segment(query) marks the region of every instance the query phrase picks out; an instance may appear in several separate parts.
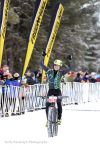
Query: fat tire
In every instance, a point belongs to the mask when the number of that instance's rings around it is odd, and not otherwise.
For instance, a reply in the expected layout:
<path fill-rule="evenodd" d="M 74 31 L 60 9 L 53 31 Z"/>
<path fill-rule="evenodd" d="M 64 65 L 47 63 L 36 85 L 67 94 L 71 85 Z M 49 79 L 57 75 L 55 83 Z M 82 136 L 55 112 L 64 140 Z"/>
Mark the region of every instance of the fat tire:
<path fill-rule="evenodd" d="M 49 107 L 48 112 L 48 137 L 58 136 L 57 135 L 58 131 L 58 127 L 57 120 L 58 116 L 57 109 L 54 107 Z"/>

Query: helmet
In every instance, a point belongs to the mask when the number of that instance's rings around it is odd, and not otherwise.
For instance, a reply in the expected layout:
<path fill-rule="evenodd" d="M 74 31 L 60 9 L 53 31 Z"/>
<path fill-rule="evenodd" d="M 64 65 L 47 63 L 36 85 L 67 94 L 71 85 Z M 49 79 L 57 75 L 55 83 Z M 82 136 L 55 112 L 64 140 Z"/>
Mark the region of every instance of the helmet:
<path fill-rule="evenodd" d="M 62 61 L 57 59 L 57 60 L 54 61 L 54 64 L 57 65 L 62 66 Z"/>

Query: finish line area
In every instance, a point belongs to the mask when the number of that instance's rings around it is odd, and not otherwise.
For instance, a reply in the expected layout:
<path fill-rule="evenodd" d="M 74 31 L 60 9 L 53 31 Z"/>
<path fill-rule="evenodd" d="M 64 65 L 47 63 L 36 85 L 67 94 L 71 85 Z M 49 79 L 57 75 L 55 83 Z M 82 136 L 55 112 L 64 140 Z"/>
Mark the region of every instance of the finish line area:
<path fill-rule="evenodd" d="M 58 137 L 48 138 L 47 132 L 47 128 L 45 126 L 46 120 L 45 111 L 44 109 L 32 112 L 27 112 L 25 115 L 17 116 L 0 118 L 1 119 L 0 124 L 0 146 L 8 150 L 8 146 L 11 150 L 15 147 L 19 149 L 24 148 L 25 150 L 29 148 L 31 149 L 35 148 L 38 149 L 43 148 L 44 150 L 48 148 L 49 145 L 49 149 L 54 148 L 65 147 L 70 150 L 79 149 L 83 150 L 86 149 L 90 149 L 95 150 L 93 149 L 99 150 L 100 148 L 99 140 L 100 136 L 100 102 L 90 102 L 88 103 L 76 105 L 69 105 L 63 106 L 62 124 L 59 127 Z"/>

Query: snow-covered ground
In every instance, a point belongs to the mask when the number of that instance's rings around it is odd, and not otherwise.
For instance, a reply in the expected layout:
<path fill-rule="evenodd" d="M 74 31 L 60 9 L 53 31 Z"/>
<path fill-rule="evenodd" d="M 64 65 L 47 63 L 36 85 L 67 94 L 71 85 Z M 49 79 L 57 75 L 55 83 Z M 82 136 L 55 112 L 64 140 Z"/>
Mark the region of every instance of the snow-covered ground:
<path fill-rule="evenodd" d="M 41 149 L 45 150 L 50 149 L 56 149 L 77 150 L 100 150 L 100 103 L 98 102 L 92 102 L 94 103 L 89 102 L 89 103 L 77 105 L 68 105 L 63 107 L 63 111 L 62 124 L 59 128 L 58 135 L 57 137 L 49 138 L 48 137 L 47 133 L 47 129 L 45 126 L 46 121 L 45 110 L 41 110 L 32 112 L 28 112 L 24 115 L 5 118 L 0 118 L 0 149 L 2 148 L 3 150 L 7 149 L 12 150 L 23 150 L 30 150 L 36 148 L 36 150 Z"/>

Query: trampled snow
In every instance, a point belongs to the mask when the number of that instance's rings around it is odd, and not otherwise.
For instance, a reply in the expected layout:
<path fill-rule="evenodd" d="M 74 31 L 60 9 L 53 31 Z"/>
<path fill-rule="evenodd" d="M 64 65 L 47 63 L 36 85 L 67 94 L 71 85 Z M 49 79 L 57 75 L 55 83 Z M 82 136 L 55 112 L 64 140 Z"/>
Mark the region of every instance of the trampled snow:
<path fill-rule="evenodd" d="M 19 116 L 14 116 L 2 118 L 0 118 L 0 148 L 4 149 L 17 150 L 23 149 L 24 150 L 28 149 L 29 150 L 36 148 L 36 150 L 41 149 L 45 150 L 50 149 L 56 149 L 77 150 L 100 150 L 100 103 L 98 102 L 88 102 L 88 103 L 76 105 L 71 105 L 63 106 L 62 126 L 61 124 L 59 127 L 58 136 L 52 138 L 48 137 L 47 133 L 47 129 L 45 126 L 46 121 L 45 110 L 40 110 L 32 112 L 27 112 L 23 115 Z"/>

